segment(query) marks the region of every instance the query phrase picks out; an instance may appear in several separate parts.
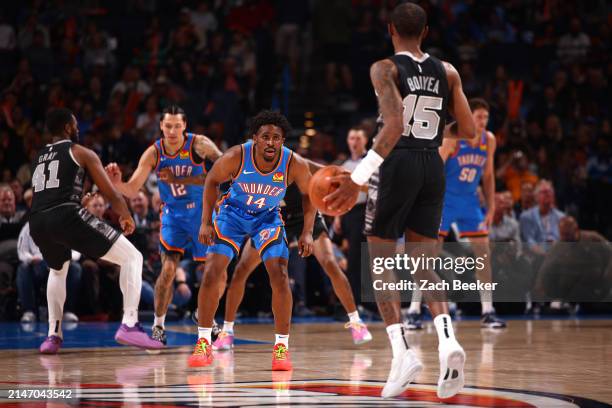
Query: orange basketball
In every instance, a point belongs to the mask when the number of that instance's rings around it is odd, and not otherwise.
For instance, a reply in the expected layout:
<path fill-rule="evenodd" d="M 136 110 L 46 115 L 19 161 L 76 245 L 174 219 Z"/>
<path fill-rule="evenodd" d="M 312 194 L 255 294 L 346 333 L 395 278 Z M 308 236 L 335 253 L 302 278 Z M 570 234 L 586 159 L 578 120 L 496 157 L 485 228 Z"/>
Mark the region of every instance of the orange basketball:
<path fill-rule="evenodd" d="M 323 198 L 334 191 L 339 187 L 339 183 L 333 183 L 325 178 L 335 176 L 345 171 L 342 167 L 335 165 L 331 165 L 323 168 L 315 173 L 310 180 L 309 191 L 310 202 L 322 213 L 331 216 L 343 215 L 348 209 L 337 209 L 329 210 L 323 200 Z M 355 204 L 357 197 L 355 199 L 350 205 L 350 210 Z"/>

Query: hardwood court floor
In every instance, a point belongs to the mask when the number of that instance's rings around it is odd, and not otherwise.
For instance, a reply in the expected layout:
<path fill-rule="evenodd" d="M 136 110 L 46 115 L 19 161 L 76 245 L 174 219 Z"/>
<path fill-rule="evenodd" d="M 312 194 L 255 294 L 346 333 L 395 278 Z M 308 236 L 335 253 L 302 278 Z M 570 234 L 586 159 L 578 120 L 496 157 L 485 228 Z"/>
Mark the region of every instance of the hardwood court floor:
<path fill-rule="evenodd" d="M 1 350 L 0 379 L 0 404 L 16 401 L 6 399 L 8 390 L 20 387 L 81 387 L 83 391 L 80 402 L 89 406 L 147 403 L 210 405 L 324 405 L 328 406 L 365 405 L 419 406 L 443 403 L 434 396 L 438 373 L 437 338 L 430 321 L 423 331 L 409 333 L 409 343 L 424 362 L 425 368 L 413 387 L 398 400 L 384 400 L 377 397 L 389 371 L 391 353 L 384 327 L 380 323 L 369 325 L 375 340 L 362 346 L 353 345 L 349 334 L 340 323 L 293 324 L 290 341 L 294 370 L 290 374 L 270 372 L 273 331 L 272 325 L 235 325 L 236 338 L 254 340 L 257 344 L 238 344 L 234 352 L 217 353 L 213 368 L 189 369 L 186 362 L 192 346 L 170 348 L 157 355 L 126 347 L 64 348 L 58 356 L 40 356 L 35 349 Z M 447 402 L 462 406 L 605 406 L 612 403 L 612 320 L 514 320 L 505 331 L 495 332 L 480 329 L 478 321 L 456 322 L 456 334 L 467 354 L 466 387 L 460 395 Z M 194 325 L 169 326 L 172 332 L 196 334 Z M 66 340 L 75 333 L 65 332 Z M 106 335 L 112 340 L 112 329 Z"/>

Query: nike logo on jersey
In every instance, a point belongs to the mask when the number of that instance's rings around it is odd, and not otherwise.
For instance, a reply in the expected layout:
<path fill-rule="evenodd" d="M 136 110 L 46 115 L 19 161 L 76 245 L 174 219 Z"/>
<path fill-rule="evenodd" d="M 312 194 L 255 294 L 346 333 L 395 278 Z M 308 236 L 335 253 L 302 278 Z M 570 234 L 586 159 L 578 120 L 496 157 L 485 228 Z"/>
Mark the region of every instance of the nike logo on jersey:
<path fill-rule="evenodd" d="M 243 173 L 245 175 L 256 173 L 253 171 L 248 171 L 244 170 Z"/>

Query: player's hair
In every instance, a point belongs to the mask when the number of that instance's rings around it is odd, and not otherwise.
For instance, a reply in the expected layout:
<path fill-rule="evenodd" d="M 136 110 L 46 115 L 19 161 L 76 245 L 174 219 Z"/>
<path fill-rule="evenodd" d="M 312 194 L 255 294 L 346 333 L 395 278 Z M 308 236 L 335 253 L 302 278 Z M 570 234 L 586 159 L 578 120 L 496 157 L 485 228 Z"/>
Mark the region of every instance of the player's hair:
<path fill-rule="evenodd" d="M 488 103 L 482 98 L 473 98 L 469 100 L 469 106 L 472 112 L 478 109 L 483 109 L 487 111 L 488 112 L 490 111 L 490 107 Z"/>
<path fill-rule="evenodd" d="M 284 115 L 276 111 L 266 110 L 262 110 L 255 116 L 249 121 L 248 129 L 248 133 L 250 136 L 255 135 L 262 126 L 267 125 L 273 125 L 278 127 L 282 129 L 283 133 L 283 137 L 286 137 L 291 130 L 291 126 L 289 122 Z"/>
<path fill-rule="evenodd" d="M 49 111 L 46 116 L 45 125 L 49 132 L 53 135 L 61 135 L 66 125 L 70 123 L 73 115 L 72 111 L 66 108 L 57 108 Z"/>
<path fill-rule="evenodd" d="M 424 9 L 418 5 L 413 3 L 402 3 L 394 8 L 390 16 L 390 22 L 395 28 L 400 37 L 405 38 L 413 38 L 418 37 L 421 35 L 427 24 L 427 15 Z"/>
<path fill-rule="evenodd" d="M 166 106 L 163 110 L 161 116 L 160 121 L 164 119 L 166 114 L 173 115 L 180 115 L 182 116 L 182 120 L 186 122 L 186 114 L 184 110 L 180 107 L 177 105 L 171 104 L 173 105 Z"/>

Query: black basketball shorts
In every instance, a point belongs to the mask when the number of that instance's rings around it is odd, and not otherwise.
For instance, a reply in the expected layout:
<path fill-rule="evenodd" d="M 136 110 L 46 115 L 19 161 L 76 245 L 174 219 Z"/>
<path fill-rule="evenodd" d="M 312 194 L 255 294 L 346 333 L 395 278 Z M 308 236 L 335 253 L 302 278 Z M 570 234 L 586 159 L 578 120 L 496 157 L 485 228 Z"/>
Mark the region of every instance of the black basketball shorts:
<path fill-rule="evenodd" d="M 44 259 L 50 268 L 59 270 L 65 262 L 71 260 L 71 250 L 77 251 L 84 255 L 96 259 L 106 254 L 121 234 L 106 222 L 97 218 L 76 203 L 67 203 L 49 209 L 32 214 L 29 219 L 31 236 L 41 251 Z"/>
<path fill-rule="evenodd" d="M 288 216 L 285 225 L 285 229 L 287 236 L 288 244 L 298 240 L 302 232 L 304 223 L 303 214 L 298 217 L 294 218 Z M 317 211 L 314 222 L 313 235 L 313 241 L 317 239 L 323 232 L 328 233 L 328 230 L 324 220 L 320 213 Z"/>
<path fill-rule="evenodd" d="M 386 239 L 399 239 L 407 229 L 424 236 L 437 239 L 441 220 L 445 188 L 445 171 L 444 164 L 437 150 L 396 149 L 392 151 L 379 168 L 369 180 L 364 232 L 366 235 Z"/>

